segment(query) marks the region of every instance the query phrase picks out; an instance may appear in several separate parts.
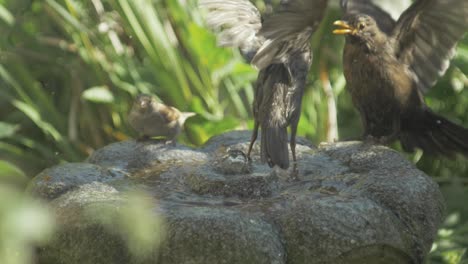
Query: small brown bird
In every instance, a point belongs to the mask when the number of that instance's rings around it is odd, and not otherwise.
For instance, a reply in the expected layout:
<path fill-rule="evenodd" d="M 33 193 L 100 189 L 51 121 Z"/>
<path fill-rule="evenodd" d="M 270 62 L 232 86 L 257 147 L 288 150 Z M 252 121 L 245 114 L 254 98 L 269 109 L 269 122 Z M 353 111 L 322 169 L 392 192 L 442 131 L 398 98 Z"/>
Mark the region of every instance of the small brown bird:
<path fill-rule="evenodd" d="M 145 94 L 141 94 L 136 97 L 128 117 L 129 123 L 132 127 L 134 129 L 142 136 L 141 139 L 146 139 L 152 137 L 163 137 L 167 140 L 170 140 L 174 145 L 176 138 L 180 133 L 187 118 L 194 116 L 196 113 L 188 112 L 181 112 L 177 109 L 155 101 L 152 96 Z"/>
<path fill-rule="evenodd" d="M 455 45 L 468 28 L 468 0 L 417 0 L 403 13 L 397 21 L 393 21 L 389 15 L 371 4 L 369 0 L 342 1 L 340 1 L 345 12 L 344 19 L 333 23 L 340 28 L 335 30 L 333 34 L 346 35 L 346 42 L 343 55 L 344 73 L 347 83 L 347 88 L 357 109 L 360 113 L 364 128 L 364 135 L 385 144 L 399 139 L 404 150 L 409 151 L 419 148 L 430 154 L 440 154 L 452 156 L 457 152 L 468 155 L 468 129 L 462 127 L 433 112 L 424 102 L 423 92 L 432 87 L 439 77 L 444 74 L 454 53 Z"/>
<path fill-rule="evenodd" d="M 291 127 L 290 145 L 293 161 L 296 162 L 296 156 L 295 152 L 297 127 L 300 116 L 302 98 L 312 58 L 312 53 L 309 41 L 312 34 L 316 29 L 321 20 L 328 1 L 324 0 L 282 0 L 278 11 L 263 19 L 256 7 L 247 0 L 200 0 L 200 6 L 208 10 L 207 24 L 215 29 L 221 30 L 218 41 L 221 46 L 227 46 L 238 47 L 246 60 L 260 70 L 255 87 L 255 93 L 253 105 L 254 129 L 248 151 L 249 157 L 260 126 L 262 135 L 260 145 L 262 162 L 267 162 L 271 168 L 276 165 L 286 170 L 289 166 L 289 160 L 287 126 Z"/>

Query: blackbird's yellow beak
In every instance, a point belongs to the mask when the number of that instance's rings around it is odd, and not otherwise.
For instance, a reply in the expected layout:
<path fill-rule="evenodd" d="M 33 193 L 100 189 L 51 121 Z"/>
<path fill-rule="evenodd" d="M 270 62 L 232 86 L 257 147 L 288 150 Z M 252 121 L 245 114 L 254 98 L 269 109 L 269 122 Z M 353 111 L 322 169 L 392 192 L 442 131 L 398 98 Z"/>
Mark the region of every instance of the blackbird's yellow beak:
<path fill-rule="evenodd" d="M 355 33 L 355 29 L 351 26 L 348 23 L 348 22 L 342 20 L 338 20 L 336 21 L 332 24 L 341 28 L 333 30 L 333 34 L 342 35 L 351 35 Z"/>

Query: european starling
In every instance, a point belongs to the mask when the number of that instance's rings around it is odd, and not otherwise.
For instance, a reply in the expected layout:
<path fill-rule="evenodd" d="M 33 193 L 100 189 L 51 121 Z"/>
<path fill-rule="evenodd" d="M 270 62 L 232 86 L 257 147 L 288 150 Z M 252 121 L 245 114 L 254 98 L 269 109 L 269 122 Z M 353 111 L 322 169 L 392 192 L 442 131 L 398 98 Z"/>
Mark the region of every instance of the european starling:
<path fill-rule="evenodd" d="M 195 115 L 195 113 L 189 112 L 181 112 L 177 109 L 155 101 L 150 95 L 145 94 L 141 94 L 136 97 L 128 117 L 129 124 L 144 138 L 155 137 L 163 137 L 167 140 L 171 140 L 174 145 L 175 143 L 175 139 L 181 131 L 186 119 Z"/>
<path fill-rule="evenodd" d="M 296 162 L 296 156 L 295 152 L 297 127 L 300 116 L 302 98 L 312 58 L 310 43 L 310 38 L 320 22 L 324 13 L 328 0 L 282 0 L 278 10 L 269 16 L 262 18 L 257 8 L 247 0 L 200 0 L 200 6 L 208 10 L 207 24 L 213 28 L 221 30 L 218 43 L 222 46 L 238 47 L 246 60 L 260 70 L 255 87 L 255 93 L 253 105 L 254 128 L 248 151 L 249 158 L 254 142 L 256 141 L 259 127 L 261 127 L 261 160 L 268 163 L 270 167 L 277 165 L 285 170 L 289 167 L 287 127 L 291 127 L 290 145 L 293 161 Z"/>
<path fill-rule="evenodd" d="M 444 74 L 454 53 L 455 45 L 468 28 L 468 0 L 416 0 L 395 22 L 383 11 L 364 0 L 344 1 L 340 2 L 345 12 L 344 19 L 333 23 L 340 28 L 333 31 L 335 34 L 346 35 L 346 42 L 343 55 L 344 73 L 347 83 L 347 89 L 351 95 L 354 104 L 360 114 L 364 128 L 364 136 L 385 144 L 399 139 L 404 150 L 410 152 L 417 147 L 430 154 L 438 154 L 453 156 L 457 151 L 468 156 L 468 129 L 462 127 L 433 112 L 424 102 L 423 93 L 433 86 L 437 79 Z"/>

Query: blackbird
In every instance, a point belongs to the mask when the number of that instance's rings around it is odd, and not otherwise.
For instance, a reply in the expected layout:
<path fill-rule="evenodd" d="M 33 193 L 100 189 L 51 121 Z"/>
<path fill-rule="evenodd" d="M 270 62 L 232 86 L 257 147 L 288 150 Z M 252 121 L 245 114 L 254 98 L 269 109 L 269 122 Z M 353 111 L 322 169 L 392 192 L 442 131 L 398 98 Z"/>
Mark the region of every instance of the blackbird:
<path fill-rule="evenodd" d="M 310 45 L 310 37 L 317 28 L 323 16 L 328 0 L 282 0 L 278 10 L 269 16 L 262 17 L 256 7 L 247 0 L 201 0 L 199 5 L 208 11 L 207 23 L 210 27 L 219 30 L 218 41 L 221 46 L 238 47 L 246 60 L 259 70 L 258 76 L 255 87 L 253 106 L 254 128 L 247 155 L 249 158 L 254 142 L 256 141 L 259 127 L 261 127 L 261 160 L 268 163 L 271 168 L 276 165 L 286 170 L 289 166 L 287 127 L 291 127 L 290 145 L 293 161 L 296 162 L 296 135 L 301 109 L 302 98 L 312 60 L 312 53 Z"/>
<path fill-rule="evenodd" d="M 468 129 L 462 127 L 433 112 L 424 102 L 423 93 L 433 86 L 437 79 L 445 73 L 453 56 L 456 44 L 462 37 L 468 27 L 468 0 L 416 0 L 395 22 L 390 16 L 367 0 L 342 1 L 341 5 L 345 13 L 343 20 L 333 22 L 338 28 L 332 33 L 346 36 L 343 58 L 344 75 L 347 82 L 347 88 L 354 104 L 360 114 L 364 128 L 364 136 L 385 144 L 399 139 L 404 151 L 412 152 L 417 147 L 430 154 L 452 156 L 458 152 L 468 156 Z"/>
<path fill-rule="evenodd" d="M 155 101 L 152 96 L 145 94 L 141 94 L 136 97 L 128 117 L 129 124 L 142 136 L 141 139 L 152 137 L 163 137 L 175 144 L 175 139 L 181 131 L 186 119 L 195 115 L 195 113 L 189 112 L 181 112 L 177 109 Z"/>

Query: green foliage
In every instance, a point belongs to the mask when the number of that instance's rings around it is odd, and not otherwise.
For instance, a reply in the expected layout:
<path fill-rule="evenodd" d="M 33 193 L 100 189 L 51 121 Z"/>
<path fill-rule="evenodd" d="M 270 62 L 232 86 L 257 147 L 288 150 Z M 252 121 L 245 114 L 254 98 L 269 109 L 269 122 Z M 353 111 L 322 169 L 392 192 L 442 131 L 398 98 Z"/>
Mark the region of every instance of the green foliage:
<path fill-rule="evenodd" d="M 0 183 L 5 183 L 14 184 L 18 186 L 19 187 L 24 187 L 26 186 L 29 179 L 22 170 L 13 164 L 9 162 L 1 160 L 0 161 Z"/>
<path fill-rule="evenodd" d="M 7 137 L 3 136 L 0 154 L 16 161 L 31 175 L 43 168 L 62 161 L 75 161 L 83 159 L 94 149 L 114 141 L 124 139 L 133 135 L 126 122 L 126 118 L 132 98 L 139 92 L 154 94 L 166 103 L 185 111 L 194 111 L 199 114 L 197 118 L 188 122 L 186 142 L 199 145 L 213 135 L 242 126 L 241 120 L 248 120 L 253 93 L 251 83 L 255 77 L 255 72 L 230 50 L 217 48 L 215 37 L 201 26 L 201 15 L 194 9 L 196 2 L 163 1 L 155 2 L 146 0 L 130 1 L 126 0 L 104 1 L 60 1 L 49 0 L 45 1 L 6 1 L 0 12 L 5 23 L 0 24 L 1 34 L 7 37 L 1 41 L 0 76 L 2 109 L 0 116 L 5 123 L 18 124 L 15 136 L 6 131 Z"/>
<path fill-rule="evenodd" d="M 54 225 L 51 215 L 47 208 L 40 202 L 24 195 L 24 194 L 11 186 L 0 184 L 0 263 L 21 264 L 33 263 L 33 258 L 35 250 L 33 246 L 38 246 L 45 243 L 52 233 Z"/>
<path fill-rule="evenodd" d="M 194 0 L 47 0 L 41 1 L 19 0 L 0 0 L 0 118 L 0 160 L 0 177 L 20 178 L 31 177 L 44 168 L 65 161 L 81 161 L 95 149 L 114 141 L 123 140 L 135 135 L 127 124 L 126 117 L 134 97 L 139 93 L 151 93 L 166 103 L 182 110 L 196 112 L 197 116 L 188 120 L 182 142 L 198 146 L 214 135 L 237 128 L 252 128 L 251 105 L 256 71 L 244 63 L 236 50 L 217 47 L 215 36 L 204 28 L 202 16 Z M 340 16 L 337 9 L 331 8 L 313 38 L 314 62 L 303 101 L 298 133 L 316 143 L 325 140 L 329 127 L 325 86 L 329 81 L 336 101 L 340 139 L 357 139 L 361 132 L 360 120 L 344 88 L 345 82 L 342 74 L 341 57 L 343 38 L 331 35 L 332 21 Z M 427 96 L 427 103 L 437 112 L 468 127 L 468 37 L 459 44 L 456 56 L 449 71 Z M 442 229 L 431 256 L 435 263 L 456 263 L 460 259 L 467 261 L 468 240 L 459 238 L 466 233 L 468 215 L 460 212 L 460 207 L 451 206 L 467 195 L 448 200 L 448 215 L 459 214 L 458 222 Z M 453 191 L 447 187 L 458 186 L 460 193 L 467 193 L 468 164 L 464 157 L 453 160 L 430 157 L 418 153 L 407 157 L 441 184 L 447 198 Z M 261 10 L 269 9 L 263 4 Z"/>
<path fill-rule="evenodd" d="M 431 263 L 446 263 L 451 264 L 468 263 L 466 254 L 467 248 L 466 246 L 468 242 L 468 223 L 461 223 L 460 213 L 453 213 L 448 216 L 443 226 L 438 232 L 438 238 L 434 243 L 431 252 Z"/>

